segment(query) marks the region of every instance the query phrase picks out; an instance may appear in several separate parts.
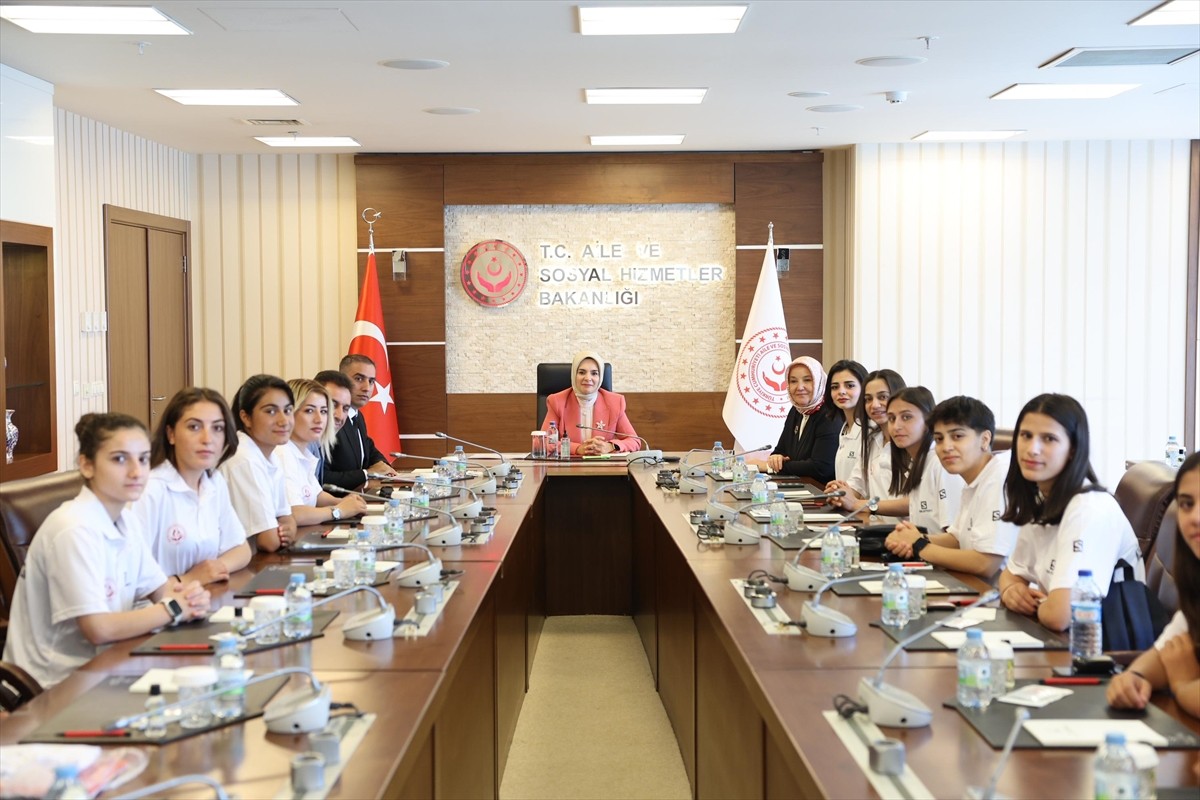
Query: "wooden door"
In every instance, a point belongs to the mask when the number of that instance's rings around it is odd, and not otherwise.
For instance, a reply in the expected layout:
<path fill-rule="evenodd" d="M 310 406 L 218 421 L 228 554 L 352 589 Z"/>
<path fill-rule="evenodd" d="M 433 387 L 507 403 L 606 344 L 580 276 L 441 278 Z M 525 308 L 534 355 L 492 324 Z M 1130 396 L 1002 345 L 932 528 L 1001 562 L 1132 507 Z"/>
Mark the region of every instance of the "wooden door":
<path fill-rule="evenodd" d="M 130 414 L 153 428 L 166 404 L 177 391 L 191 384 L 190 341 L 190 302 L 187 281 L 189 222 L 105 205 L 107 293 L 108 297 L 109 410 Z"/>

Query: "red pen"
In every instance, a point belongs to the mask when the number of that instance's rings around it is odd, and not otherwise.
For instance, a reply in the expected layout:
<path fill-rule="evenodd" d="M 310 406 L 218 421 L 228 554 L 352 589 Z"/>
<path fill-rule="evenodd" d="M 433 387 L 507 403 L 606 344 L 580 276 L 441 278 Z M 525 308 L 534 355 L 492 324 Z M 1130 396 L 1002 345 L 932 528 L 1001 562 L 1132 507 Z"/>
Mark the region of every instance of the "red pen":
<path fill-rule="evenodd" d="M 112 737 L 130 737 L 130 732 L 125 729 L 118 729 L 114 730 L 73 730 L 63 731 L 60 736 L 66 738 L 89 738 Z"/>
<path fill-rule="evenodd" d="M 1076 676 L 1064 676 L 1062 677 L 1051 677 L 1040 680 L 1040 684 L 1049 686 L 1099 685 L 1102 680 L 1098 677 Z"/>
<path fill-rule="evenodd" d="M 155 647 L 160 651 L 181 651 L 185 652 L 192 651 L 211 651 L 211 645 L 204 643 L 169 643 Z"/>

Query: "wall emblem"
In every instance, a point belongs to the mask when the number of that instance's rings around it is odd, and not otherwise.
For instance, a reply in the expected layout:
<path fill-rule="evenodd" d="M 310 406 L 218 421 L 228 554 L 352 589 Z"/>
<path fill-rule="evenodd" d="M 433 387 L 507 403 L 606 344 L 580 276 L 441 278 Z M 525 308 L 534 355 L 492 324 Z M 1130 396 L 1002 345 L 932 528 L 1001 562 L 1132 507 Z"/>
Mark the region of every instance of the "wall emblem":
<path fill-rule="evenodd" d="M 462 262 L 460 274 L 463 287 L 469 297 L 478 304 L 487 307 L 499 307 L 509 304 L 520 295 L 528 282 L 528 267 L 525 257 L 512 245 L 501 240 L 488 240 L 474 245 L 467 253 Z"/>
<path fill-rule="evenodd" d="M 739 354 L 737 381 L 740 396 L 743 402 L 757 413 L 767 417 L 783 419 L 791 407 L 787 392 L 787 370 L 791 360 L 790 347 L 783 329 L 778 327 L 769 327 L 755 333 L 746 339 Z"/>

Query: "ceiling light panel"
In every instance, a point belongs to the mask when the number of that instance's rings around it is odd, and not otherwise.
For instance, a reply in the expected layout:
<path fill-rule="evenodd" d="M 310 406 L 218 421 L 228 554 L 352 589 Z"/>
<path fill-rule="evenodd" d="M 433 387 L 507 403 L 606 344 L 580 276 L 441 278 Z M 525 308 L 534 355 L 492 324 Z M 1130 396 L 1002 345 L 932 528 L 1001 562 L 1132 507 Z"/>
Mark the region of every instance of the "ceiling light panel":
<path fill-rule="evenodd" d="M 1153 9 L 1149 12 L 1131 21 L 1128 25 L 1143 26 L 1182 25 L 1200 25 L 1200 0 L 1171 0 Z"/>
<path fill-rule="evenodd" d="M 155 8 L 135 6 L 70 6 L 6 5 L 0 7 L 0 17 L 35 33 L 70 34 L 154 35 L 191 35 L 190 31 Z"/>
<path fill-rule="evenodd" d="M 1196 54 L 1200 49 L 1193 45 L 1187 46 L 1094 47 L 1074 48 L 1041 65 L 1042 69 L 1053 67 L 1116 67 L 1172 65 Z"/>
<path fill-rule="evenodd" d="M 1054 100 L 1077 99 L 1107 99 L 1139 87 L 1141 84 L 1016 84 L 992 96 L 992 100 Z"/>
<path fill-rule="evenodd" d="M 589 137 L 592 146 L 641 146 L 664 145 L 679 145 L 683 143 L 685 135 L 594 135 Z"/>
<path fill-rule="evenodd" d="M 927 131 L 911 138 L 913 141 L 934 142 L 969 141 L 995 141 L 1007 139 L 1026 132 L 1025 130 L 985 130 L 981 131 Z"/>
<path fill-rule="evenodd" d="M 315 147 L 360 147 L 361 143 L 351 137 L 337 136 L 285 136 L 267 137 L 253 137 L 262 143 L 272 147 L 294 147 L 298 148 Z"/>
<path fill-rule="evenodd" d="M 629 105 L 652 104 L 698 104 L 704 101 L 708 88 L 599 88 L 597 89 L 585 89 L 585 99 L 588 104 L 608 104 Z"/>
<path fill-rule="evenodd" d="M 583 35 L 667 35 L 690 34 L 728 34 L 737 32 L 748 5 L 714 5 L 710 6 L 622 6 L 588 7 L 582 6 L 578 8 L 580 31 Z"/>
<path fill-rule="evenodd" d="M 155 89 L 156 92 L 183 105 L 216 106 L 292 106 L 299 105 L 298 101 L 278 89 Z"/>

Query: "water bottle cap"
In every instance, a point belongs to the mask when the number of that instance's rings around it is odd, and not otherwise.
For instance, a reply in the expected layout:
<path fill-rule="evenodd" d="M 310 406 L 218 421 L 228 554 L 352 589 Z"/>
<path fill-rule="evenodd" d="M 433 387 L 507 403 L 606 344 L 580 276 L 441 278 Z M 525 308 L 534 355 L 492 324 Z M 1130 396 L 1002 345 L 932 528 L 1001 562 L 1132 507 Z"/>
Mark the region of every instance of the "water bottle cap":
<path fill-rule="evenodd" d="M 389 501 L 389 507 L 396 508 L 400 507 L 400 498 L 393 497 Z"/>
<path fill-rule="evenodd" d="M 1111 745 L 1115 744 L 1124 746 L 1126 743 L 1126 735 L 1122 732 L 1114 731 L 1106 733 L 1105 739 L 1106 743 Z"/>
<path fill-rule="evenodd" d="M 305 581 L 305 575 L 302 573 L 291 573 L 289 579 L 289 584 L 300 584 L 302 585 Z"/>
<path fill-rule="evenodd" d="M 967 634 L 967 639 L 973 641 L 982 641 L 983 637 L 983 633 L 982 630 L 976 629 L 968 629 Z"/>
<path fill-rule="evenodd" d="M 714 449 L 718 448 L 723 446 L 721 441 L 715 441 L 714 444 Z"/>
<path fill-rule="evenodd" d="M 889 565 L 888 570 L 891 573 L 903 573 L 903 565 L 897 563 L 893 563 Z"/>
<path fill-rule="evenodd" d="M 1088 569 L 1082 569 L 1077 572 L 1080 578 L 1088 577 L 1092 577 L 1092 570 Z"/>
<path fill-rule="evenodd" d="M 455 447 L 455 452 L 462 452 L 463 450 L 463 446 L 459 445 Z"/>
<path fill-rule="evenodd" d="M 55 776 L 60 779 L 65 778 L 77 778 L 78 774 L 78 767 L 74 764 L 62 764 L 55 767 L 54 772 Z"/>
<path fill-rule="evenodd" d="M 438 464 L 440 466 L 447 466 L 448 462 L 444 459 L 439 459 Z"/>
<path fill-rule="evenodd" d="M 782 501 L 786 499 L 783 492 L 777 492 L 773 498 L 777 501 Z"/>

